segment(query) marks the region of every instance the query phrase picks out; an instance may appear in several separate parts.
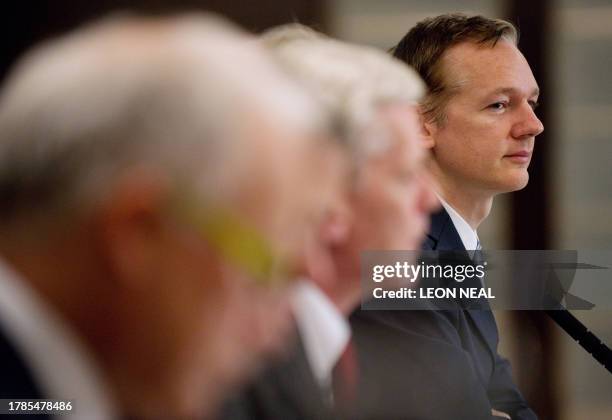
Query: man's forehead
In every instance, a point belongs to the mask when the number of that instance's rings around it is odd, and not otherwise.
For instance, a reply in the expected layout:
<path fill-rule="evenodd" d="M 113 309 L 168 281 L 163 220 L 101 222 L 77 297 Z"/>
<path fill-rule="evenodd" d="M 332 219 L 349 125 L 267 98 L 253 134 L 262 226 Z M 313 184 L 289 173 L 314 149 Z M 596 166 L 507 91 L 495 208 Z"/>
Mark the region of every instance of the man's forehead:
<path fill-rule="evenodd" d="M 528 63 L 516 46 L 512 42 L 501 39 L 494 46 L 490 44 L 481 44 L 470 41 L 463 42 L 452 47 L 442 56 L 441 67 L 448 88 L 452 90 L 468 90 L 477 87 L 480 94 L 509 93 L 522 93 L 532 96 L 537 96 L 539 90 Z"/>
<path fill-rule="evenodd" d="M 389 151 L 391 154 L 395 153 L 395 147 L 400 147 L 405 149 L 409 149 L 409 153 L 413 160 L 420 160 L 422 152 L 419 144 L 422 139 L 422 134 L 420 130 L 420 123 L 418 111 L 416 104 L 393 104 L 384 108 L 384 117 L 392 134 L 393 140 Z"/>
<path fill-rule="evenodd" d="M 510 96 L 519 94 L 523 93 L 521 91 L 514 87 L 502 87 L 494 89 L 489 93 L 493 95 L 501 94 Z M 538 86 L 537 85 L 531 89 L 531 90 L 527 92 L 529 93 L 528 97 L 535 97 L 539 96 L 540 92 L 540 90 Z"/>

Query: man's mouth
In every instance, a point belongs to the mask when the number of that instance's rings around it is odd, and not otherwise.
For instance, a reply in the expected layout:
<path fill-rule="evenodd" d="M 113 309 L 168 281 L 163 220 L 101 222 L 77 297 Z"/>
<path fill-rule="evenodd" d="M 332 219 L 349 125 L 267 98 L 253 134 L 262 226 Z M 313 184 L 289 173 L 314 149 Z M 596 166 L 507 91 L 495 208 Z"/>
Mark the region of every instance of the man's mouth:
<path fill-rule="evenodd" d="M 526 150 L 521 150 L 523 151 L 520 151 L 505 155 L 504 158 L 507 158 L 516 163 L 527 163 L 530 161 L 531 157 L 531 152 Z"/>

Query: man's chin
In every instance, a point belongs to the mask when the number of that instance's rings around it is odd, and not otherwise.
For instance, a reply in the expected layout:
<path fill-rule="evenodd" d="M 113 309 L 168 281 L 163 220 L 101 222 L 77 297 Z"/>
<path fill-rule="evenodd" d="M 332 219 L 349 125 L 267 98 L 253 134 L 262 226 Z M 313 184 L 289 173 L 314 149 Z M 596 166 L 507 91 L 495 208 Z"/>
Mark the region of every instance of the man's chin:
<path fill-rule="evenodd" d="M 529 177 L 528 173 L 526 171 L 525 174 L 521 179 L 517 180 L 512 191 L 518 191 L 523 189 L 528 185 Z"/>
<path fill-rule="evenodd" d="M 509 175 L 499 182 L 494 188 L 499 193 L 508 193 L 518 191 L 523 189 L 528 185 L 529 177 L 529 173 L 525 170 L 524 172 L 518 173 L 514 173 Z"/>

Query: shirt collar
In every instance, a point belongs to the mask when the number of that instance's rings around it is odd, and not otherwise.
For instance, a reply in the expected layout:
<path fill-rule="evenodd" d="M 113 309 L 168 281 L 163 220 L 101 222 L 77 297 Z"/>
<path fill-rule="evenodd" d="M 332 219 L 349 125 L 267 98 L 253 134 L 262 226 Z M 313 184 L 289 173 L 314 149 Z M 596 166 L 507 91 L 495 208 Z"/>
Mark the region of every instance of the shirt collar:
<path fill-rule="evenodd" d="M 57 313 L 20 279 L 18 274 L 0 259 L 0 324 L 3 330 L 30 369 L 42 392 L 48 398 L 73 401 L 73 412 L 61 419 L 72 420 L 85 417 L 97 420 L 117 418 L 117 411 L 107 387 L 97 366 L 78 338 Z"/>
<path fill-rule="evenodd" d="M 322 290 L 310 281 L 304 280 L 297 283 L 292 298 L 292 306 L 299 333 L 304 345 L 307 359 L 315 377 L 320 386 L 324 388 L 330 386 L 332 370 L 340 358 L 349 341 L 351 333 L 350 327 L 345 317 L 322 291 Z"/>
<path fill-rule="evenodd" d="M 439 195 L 437 194 L 439 200 L 451 219 L 457 231 L 466 250 L 477 250 L 479 243 L 479 239 L 476 230 L 472 228 L 458 212 Z"/>

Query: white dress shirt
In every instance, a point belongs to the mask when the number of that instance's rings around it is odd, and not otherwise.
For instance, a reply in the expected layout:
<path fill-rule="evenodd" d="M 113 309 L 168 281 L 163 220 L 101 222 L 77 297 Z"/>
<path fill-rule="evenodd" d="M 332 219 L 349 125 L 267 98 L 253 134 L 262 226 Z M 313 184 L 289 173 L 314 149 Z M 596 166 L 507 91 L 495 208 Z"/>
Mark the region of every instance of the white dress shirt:
<path fill-rule="evenodd" d="M 460 237 L 465 248 L 472 259 L 474 258 L 475 250 L 481 250 L 481 245 L 476 230 L 472 228 L 458 212 L 438 195 L 438 198 L 440 202 L 449 215 Z M 484 277 L 480 277 L 480 282 L 482 287 L 485 287 Z"/>
<path fill-rule="evenodd" d="M 97 420 L 118 418 L 116 408 L 96 364 L 79 339 L 54 310 L 45 303 L 7 264 L 0 260 L 0 327 L 29 368 L 34 379 L 46 399 L 72 400 L 73 408 L 70 413 L 59 415 L 57 419 L 68 420 L 86 419 Z"/>
<path fill-rule="evenodd" d="M 349 323 L 343 315 L 324 293 L 312 282 L 305 280 L 297 284 L 292 297 L 291 303 L 298 330 L 304 346 L 307 359 L 315 378 L 322 389 L 330 389 L 331 383 L 332 370 L 340 358 L 350 339 L 351 332 Z"/>
<path fill-rule="evenodd" d="M 479 239 L 476 230 L 472 228 L 458 212 L 449 204 L 438 195 L 439 200 L 451 219 L 459 235 L 466 250 L 475 250 L 479 249 Z"/>

